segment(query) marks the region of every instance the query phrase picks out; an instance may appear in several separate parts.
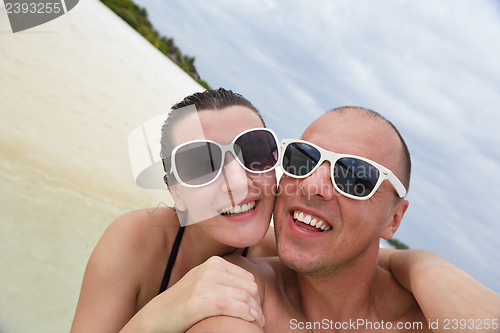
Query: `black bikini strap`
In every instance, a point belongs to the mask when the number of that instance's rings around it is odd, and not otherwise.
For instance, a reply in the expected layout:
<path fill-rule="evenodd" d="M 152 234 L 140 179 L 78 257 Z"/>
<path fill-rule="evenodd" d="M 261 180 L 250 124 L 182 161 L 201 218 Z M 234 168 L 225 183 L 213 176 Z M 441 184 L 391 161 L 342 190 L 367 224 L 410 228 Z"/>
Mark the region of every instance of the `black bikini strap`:
<path fill-rule="evenodd" d="M 181 226 L 178 232 L 171 250 L 169 258 L 160 289 L 159 294 L 166 290 L 169 282 L 174 264 L 175 263 L 179 248 L 183 235 L 185 227 Z"/>

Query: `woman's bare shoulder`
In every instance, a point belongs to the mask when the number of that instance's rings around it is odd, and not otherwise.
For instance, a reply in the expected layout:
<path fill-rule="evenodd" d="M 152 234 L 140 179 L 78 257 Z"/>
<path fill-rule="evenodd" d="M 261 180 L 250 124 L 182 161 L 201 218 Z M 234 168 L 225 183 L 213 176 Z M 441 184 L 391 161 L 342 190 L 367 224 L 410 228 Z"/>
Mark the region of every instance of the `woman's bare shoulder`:
<path fill-rule="evenodd" d="M 164 230 L 168 233 L 171 228 L 177 230 L 179 226 L 175 210 L 165 207 L 160 207 L 153 210 L 151 209 L 141 209 L 128 212 L 115 219 L 109 226 L 106 231 L 106 233 L 117 234 L 117 235 L 139 239 L 143 236 L 151 237 L 151 234 L 157 235 L 161 234 L 158 230 Z"/>
<path fill-rule="evenodd" d="M 173 227 L 177 221 L 176 215 L 167 208 L 159 208 L 154 211 L 144 209 L 128 212 L 115 219 L 108 227 L 97 244 L 89 259 L 83 280 L 79 303 L 75 317 L 74 326 L 79 327 L 90 321 L 97 323 L 109 320 L 111 315 L 115 317 L 117 326 L 121 327 L 132 317 L 134 313 L 157 294 L 164 268 L 161 263 L 166 262 L 167 251 L 171 237 L 169 233 L 176 232 Z"/>
<path fill-rule="evenodd" d="M 128 257 L 133 260 L 137 256 L 144 258 L 146 254 L 152 255 L 155 253 L 161 253 L 165 251 L 180 226 L 174 210 L 164 207 L 160 207 L 154 210 L 148 209 L 143 209 L 131 211 L 124 214 L 115 219 L 108 227 L 99 241 L 94 252 L 103 253 L 110 258 L 114 254 L 118 257 Z"/>

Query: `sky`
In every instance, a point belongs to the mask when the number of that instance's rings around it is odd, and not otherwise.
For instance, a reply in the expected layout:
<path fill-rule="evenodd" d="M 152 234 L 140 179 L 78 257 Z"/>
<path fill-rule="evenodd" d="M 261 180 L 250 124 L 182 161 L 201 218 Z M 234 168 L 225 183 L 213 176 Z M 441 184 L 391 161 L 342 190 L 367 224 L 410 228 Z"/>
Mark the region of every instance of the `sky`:
<path fill-rule="evenodd" d="M 412 248 L 428 249 L 440 255 L 500 294 L 500 203 L 500 131 L 496 130 L 500 123 L 500 42 L 500 1 L 486 0 L 422 1 L 316 0 L 313 7 L 311 1 L 247 0 L 168 0 L 135 0 L 138 5 L 146 8 L 154 27 L 163 35 L 173 38 L 184 54 L 196 57 L 195 64 L 201 76 L 212 88 L 223 87 L 240 93 L 251 101 L 263 113 L 266 125 L 274 130 L 280 138 L 298 138 L 310 123 L 327 110 L 344 105 L 362 106 L 379 112 L 397 126 L 409 146 L 413 164 L 412 181 L 408 197 L 410 206 L 395 237 Z"/>

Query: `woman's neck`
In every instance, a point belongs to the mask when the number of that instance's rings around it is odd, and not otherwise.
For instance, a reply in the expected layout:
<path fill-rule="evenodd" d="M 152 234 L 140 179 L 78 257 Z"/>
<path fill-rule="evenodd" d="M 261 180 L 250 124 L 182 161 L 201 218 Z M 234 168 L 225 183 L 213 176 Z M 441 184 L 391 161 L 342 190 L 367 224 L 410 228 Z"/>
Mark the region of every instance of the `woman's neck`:
<path fill-rule="evenodd" d="M 196 224 L 193 224 L 185 227 L 183 238 L 180 245 L 176 264 L 177 268 L 183 275 L 193 268 L 203 263 L 212 256 L 224 256 L 233 253 L 239 249 L 218 242 L 205 234 Z"/>

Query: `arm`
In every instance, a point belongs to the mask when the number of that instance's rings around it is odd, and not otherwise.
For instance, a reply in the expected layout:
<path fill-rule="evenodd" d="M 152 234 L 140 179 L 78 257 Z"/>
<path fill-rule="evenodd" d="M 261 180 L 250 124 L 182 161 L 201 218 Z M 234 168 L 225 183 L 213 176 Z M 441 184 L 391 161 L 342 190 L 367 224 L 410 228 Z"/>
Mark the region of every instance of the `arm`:
<path fill-rule="evenodd" d="M 231 333 L 235 332 L 242 333 L 264 333 L 263 328 L 265 321 L 262 315 L 262 325 L 260 325 L 256 322 L 250 322 L 242 320 L 239 318 L 224 316 L 215 316 L 213 317 L 207 318 L 198 322 L 189 329 L 186 333 L 206 333 L 210 332 L 225 333 L 223 332 Z M 240 266 L 254 275 L 258 288 L 258 296 L 255 298 L 260 301 L 258 305 L 262 306 L 264 302 L 264 295 L 265 283 L 258 266 L 254 263 L 240 256 L 231 255 L 224 258 L 230 262 Z"/>
<path fill-rule="evenodd" d="M 109 226 L 99 241 L 91 255 L 85 271 L 80 296 L 71 330 L 72 333 L 81 332 L 118 332 L 135 313 L 136 298 L 140 288 L 138 270 L 133 268 L 137 266 L 134 248 L 134 237 L 135 229 L 132 222 L 139 212 L 131 212 L 120 217 Z"/>
<path fill-rule="evenodd" d="M 256 302 L 259 298 L 257 285 L 252 274 L 241 268 L 220 258 L 215 256 L 190 271 L 180 280 L 164 292 L 153 299 L 130 320 L 121 332 L 166 332 L 171 333 L 184 332 L 195 323 L 212 316 L 227 316 L 234 317 L 243 322 L 260 327 L 262 320 L 262 313 L 261 306 Z"/>
<path fill-rule="evenodd" d="M 421 250 L 393 250 L 381 249 L 382 263 L 379 258 L 379 264 L 388 266 L 398 281 L 408 290 L 413 293 L 427 319 L 433 321 L 438 320 L 441 324 L 446 319 L 451 320 L 455 319 L 459 321 L 463 319 L 469 324 L 469 320 L 474 320 L 474 324 L 479 324 L 483 330 L 488 328 L 484 321 L 488 319 L 490 328 L 500 328 L 500 295 L 485 287 L 466 273 L 432 252 Z M 490 326 L 495 322 L 496 326 Z"/>
<path fill-rule="evenodd" d="M 260 321 L 262 311 L 256 300 L 258 293 L 253 275 L 219 257 L 213 257 L 203 264 L 191 270 L 173 286 L 160 295 L 156 296 L 163 270 L 157 270 L 160 263 L 166 262 L 165 253 L 165 233 L 171 229 L 165 230 L 161 224 L 169 217 L 164 214 L 160 216 L 139 211 L 126 214 L 120 217 L 110 225 L 92 253 L 85 273 L 80 296 L 71 331 L 72 333 L 85 332 L 160 332 L 183 332 L 199 320 L 214 315 L 225 315 L 238 317 L 250 321 Z"/>

